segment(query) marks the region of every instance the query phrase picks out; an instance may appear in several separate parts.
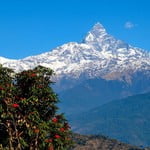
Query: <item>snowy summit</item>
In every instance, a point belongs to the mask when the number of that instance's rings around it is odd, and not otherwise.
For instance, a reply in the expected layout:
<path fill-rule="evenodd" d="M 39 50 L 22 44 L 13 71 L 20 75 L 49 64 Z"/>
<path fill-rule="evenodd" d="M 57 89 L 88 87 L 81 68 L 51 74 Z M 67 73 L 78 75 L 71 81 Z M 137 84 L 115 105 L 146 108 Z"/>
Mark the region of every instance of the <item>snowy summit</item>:
<path fill-rule="evenodd" d="M 100 23 L 96 23 L 93 27 L 87 34 L 82 43 L 72 42 L 65 44 L 54 49 L 48 52 L 35 56 L 31 56 L 23 59 L 17 60 L 13 60 L 7 59 L 0 57 L 0 63 L 7 67 L 14 69 L 17 72 L 35 67 L 35 66 L 40 65 L 51 68 L 55 71 L 58 79 L 60 79 L 65 76 L 65 77 L 78 78 L 84 74 L 87 78 L 100 77 L 107 79 L 119 79 L 128 71 L 133 72 L 140 71 L 144 70 L 149 73 L 150 69 L 150 53 L 139 48 L 134 47 L 122 41 L 115 38 L 107 33 L 105 28 Z"/>

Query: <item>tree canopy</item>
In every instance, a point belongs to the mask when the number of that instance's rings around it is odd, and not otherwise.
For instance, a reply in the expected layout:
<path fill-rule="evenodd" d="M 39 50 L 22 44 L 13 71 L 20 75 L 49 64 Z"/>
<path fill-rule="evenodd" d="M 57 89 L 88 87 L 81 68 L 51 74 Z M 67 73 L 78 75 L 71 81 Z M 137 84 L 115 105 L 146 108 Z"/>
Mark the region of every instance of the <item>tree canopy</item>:
<path fill-rule="evenodd" d="M 0 135 L 3 135 L 2 137 L 0 136 L 0 143 L 3 148 L 13 150 L 48 150 L 46 149 L 53 150 L 65 150 L 69 149 L 72 144 L 70 127 L 68 123 L 63 114 L 58 114 L 57 112 L 58 108 L 56 104 L 59 102 L 58 97 L 51 87 L 53 83 L 51 80 L 51 76 L 53 75 L 53 71 L 51 69 L 40 66 L 33 69 L 21 72 L 16 74 L 10 69 L 0 66 Z"/>

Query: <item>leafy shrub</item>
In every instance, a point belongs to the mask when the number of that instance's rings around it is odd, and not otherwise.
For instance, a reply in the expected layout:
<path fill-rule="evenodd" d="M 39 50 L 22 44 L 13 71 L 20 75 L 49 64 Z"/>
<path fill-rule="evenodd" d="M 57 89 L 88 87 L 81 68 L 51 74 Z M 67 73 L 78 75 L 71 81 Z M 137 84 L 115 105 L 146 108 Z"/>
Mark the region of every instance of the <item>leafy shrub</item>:
<path fill-rule="evenodd" d="M 0 142 L 4 148 L 8 148 L 12 150 L 14 149 L 21 150 L 47 150 L 45 149 L 54 150 L 65 150 L 69 149 L 72 144 L 70 128 L 66 119 L 65 119 L 63 114 L 57 114 L 58 107 L 56 105 L 58 102 L 58 97 L 51 87 L 53 83 L 51 80 L 51 76 L 53 75 L 53 70 L 40 66 L 37 67 L 31 70 L 24 71 L 16 74 L 10 69 L 0 66 L 0 135 L 3 135 L 0 140 Z"/>

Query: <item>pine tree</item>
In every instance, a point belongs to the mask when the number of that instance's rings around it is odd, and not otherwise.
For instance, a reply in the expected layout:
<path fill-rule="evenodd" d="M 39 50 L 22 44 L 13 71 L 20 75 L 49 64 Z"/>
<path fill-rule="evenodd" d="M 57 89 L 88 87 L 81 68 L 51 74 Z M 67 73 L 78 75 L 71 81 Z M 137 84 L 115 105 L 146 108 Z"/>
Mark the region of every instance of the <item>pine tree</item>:
<path fill-rule="evenodd" d="M 53 74 L 53 70 L 40 66 L 39 66 L 31 70 L 24 71 L 20 73 L 16 74 L 15 79 L 12 78 L 10 73 L 7 75 L 9 79 L 2 83 L 2 85 L 0 107 L 1 116 L 0 114 L 1 128 L 5 126 L 6 137 L 6 141 L 8 141 L 8 144 L 11 149 L 16 149 L 20 150 L 24 149 L 43 150 L 47 149 L 52 150 L 67 150 L 72 144 L 70 129 L 68 123 L 62 114 L 57 114 L 58 109 L 56 105 L 58 102 L 58 97 L 50 86 L 54 83 L 51 81 L 51 77 Z M 9 88 L 9 92 L 2 88 L 6 84 L 12 85 Z M 6 97 L 3 96 L 8 94 L 7 99 L 11 99 L 6 103 Z"/>

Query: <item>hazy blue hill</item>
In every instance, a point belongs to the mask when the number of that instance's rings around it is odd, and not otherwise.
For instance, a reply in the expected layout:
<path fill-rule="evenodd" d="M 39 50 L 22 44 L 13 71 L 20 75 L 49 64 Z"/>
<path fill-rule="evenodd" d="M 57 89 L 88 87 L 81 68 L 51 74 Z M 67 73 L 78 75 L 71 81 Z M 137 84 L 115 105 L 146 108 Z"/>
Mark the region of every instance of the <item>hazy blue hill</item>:
<path fill-rule="evenodd" d="M 91 108 L 93 108 L 96 106 L 106 103 L 111 100 L 119 97 L 120 99 L 121 95 L 122 90 L 123 92 L 124 85 L 122 82 L 116 81 L 107 81 L 103 79 L 90 79 L 92 80 L 87 80 L 80 84 L 66 91 L 60 93 L 59 95 L 62 100 L 61 105 L 62 110 L 64 107 L 65 112 L 67 111 L 68 115 L 70 111 L 70 113 L 74 113 L 76 112 L 76 108 L 78 108 L 78 112 L 81 111 L 86 111 Z M 112 89 L 110 88 L 111 86 L 112 88 Z M 83 106 L 84 104 L 84 108 Z"/>
<path fill-rule="evenodd" d="M 111 100 L 123 98 L 128 96 L 133 95 L 140 94 L 147 91 L 150 91 L 149 86 L 149 78 L 148 80 L 145 76 L 139 75 L 138 76 L 139 76 L 138 80 L 133 80 L 135 79 L 133 78 L 137 79 L 137 74 L 134 76 L 132 77 L 132 82 L 129 84 L 123 81 L 115 80 L 106 80 L 101 78 L 97 78 L 86 80 L 83 82 L 79 84 L 78 84 L 74 87 L 67 90 L 62 91 L 64 92 L 59 92 L 59 97 L 60 95 L 61 102 L 60 106 L 62 110 L 63 111 L 68 114 L 75 113 L 76 113 L 76 108 L 78 108 L 78 112 L 81 112 L 86 111 L 106 103 L 110 102 Z M 66 84 L 67 86 L 67 83 L 63 84 L 65 85 Z"/>
<path fill-rule="evenodd" d="M 84 113 L 74 116 L 70 116 L 70 118 L 74 131 L 84 134 L 101 134 L 109 136 L 131 144 L 139 145 L 150 146 L 150 93 L 146 93 L 148 94 L 142 94 L 134 96 L 133 96 L 120 100 L 113 101 Z"/>

